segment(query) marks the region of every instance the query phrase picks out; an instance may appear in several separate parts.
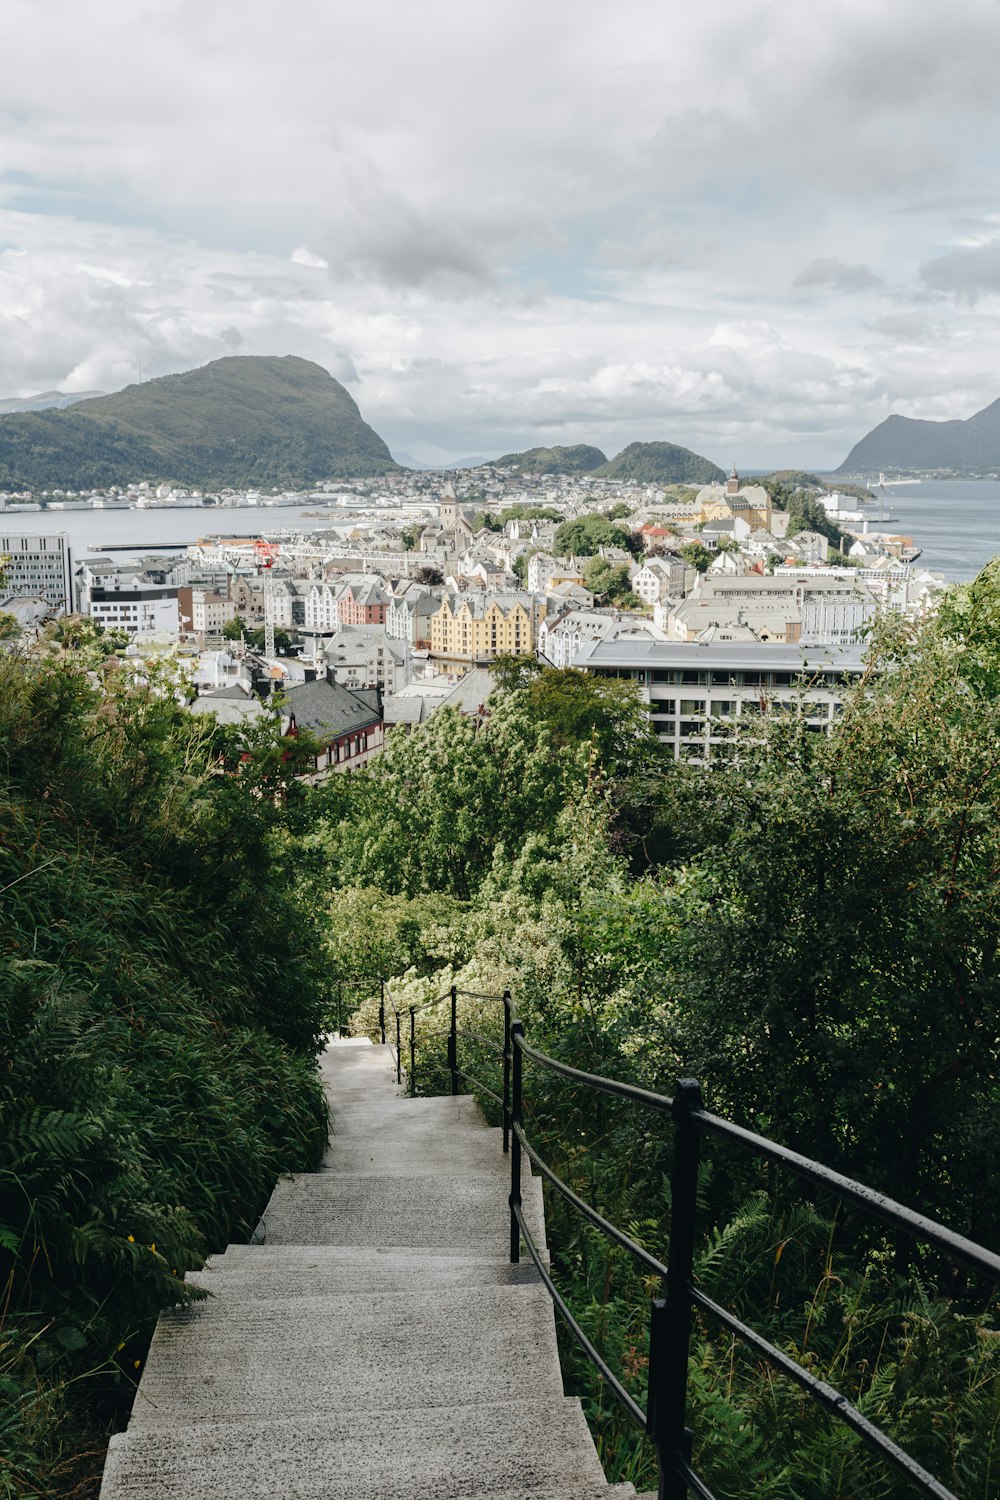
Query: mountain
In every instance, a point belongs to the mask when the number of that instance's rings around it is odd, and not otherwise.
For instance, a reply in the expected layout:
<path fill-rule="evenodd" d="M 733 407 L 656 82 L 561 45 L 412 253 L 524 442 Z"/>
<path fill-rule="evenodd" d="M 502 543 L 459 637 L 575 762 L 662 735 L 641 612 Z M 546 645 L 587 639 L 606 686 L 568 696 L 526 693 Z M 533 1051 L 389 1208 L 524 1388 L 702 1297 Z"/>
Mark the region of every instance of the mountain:
<path fill-rule="evenodd" d="M 586 445 L 533 448 L 520 453 L 510 453 L 491 461 L 498 466 L 510 466 L 526 472 L 550 475 L 587 473 L 593 472 L 607 463 L 606 455 L 598 448 Z"/>
<path fill-rule="evenodd" d="M 930 421 L 891 415 L 858 442 L 835 473 L 841 474 L 891 470 L 942 469 L 975 474 L 997 471 L 1000 467 L 1000 403 L 1000 398 L 966 420 Z"/>
<path fill-rule="evenodd" d="M 75 393 L 66 393 L 58 391 L 51 391 L 24 398 L 10 398 L 0 399 L 0 415 L 13 413 L 39 411 L 54 408 L 64 409 L 80 401 L 100 397 L 105 393 L 98 391 L 90 391 Z"/>
<path fill-rule="evenodd" d="M 0 416 L 0 487 L 20 489 L 59 488 L 81 489 L 144 480 L 176 483 L 201 489 L 302 486 L 330 478 L 378 475 L 399 470 L 385 443 L 363 419 L 350 393 L 319 365 L 297 357 L 230 356 L 191 371 L 131 386 L 116 394 L 79 402 L 69 409 Z"/>
<path fill-rule="evenodd" d="M 613 459 L 594 471 L 595 476 L 631 481 L 642 484 L 704 484 L 725 479 L 725 472 L 709 460 L 685 448 L 665 442 L 636 442 L 629 445 Z"/>

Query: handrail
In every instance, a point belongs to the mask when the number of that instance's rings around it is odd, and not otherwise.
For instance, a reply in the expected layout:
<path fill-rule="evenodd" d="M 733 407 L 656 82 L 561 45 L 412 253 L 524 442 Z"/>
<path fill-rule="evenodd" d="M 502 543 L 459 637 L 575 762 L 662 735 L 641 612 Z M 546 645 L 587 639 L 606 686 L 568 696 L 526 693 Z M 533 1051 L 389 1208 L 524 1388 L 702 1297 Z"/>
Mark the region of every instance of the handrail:
<path fill-rule="evenodd" d="M 704 1109 L 697 1080 L 680 1079 L 673 1099 L 640 1087 L 575 1068 L 529 1045 L 509 991 L 497 996 L 452 987 L 440 998 L 410 1008 L 411 1090 L 415 1085 L 415 1018 L 418 1012 L 451 998 L 451 1024 L 447 1036 L 452 1095 L 458 1093 L 461 1079 L 496 1102 L 502 1110 L 504 1151 L 511 1157 L 510 1214 L 510 1261 L 519 1263 L 522 1238 L 553 1303 L 588 1357 L 629 1415 L 652 1438 L 660 1469 L 659 1500 L 682 1500 L 689 1494 L 716 1500 L 710 1488 L 691 1466 L 691 1433 L 686 1424 L 688 1363 L 694 1309 L 718 1321 L 754 1353 L 796 1384 L 932 1500 L 956 1500 L 955 1495 L 869 1420 L 839 1392 L 817 1377 L 695 1286 L 693 1267 L 700 1137 L 707 1133 L 725 1138 L 860 1207 L 879 1220 L 931 1244 L 980 1273 L 1000 1280 L 1000 1256 L 859 1182 Z M 593 1089 L 671 1115 L 675 1129 L 668 1260 L 664 1264 L 583 1200 L 542 1158 L 528 1138 L 523 1121 L 523 1060 Z M 666 1295 L 651 1302 L 648 1401 L 645 1413 L 610 1369 L 559 1293 L 526 1225 L 521 1196 L 522 1151 L 545 1179 L 572 1207 L 648 1272 L 665 1282 Z M 503 1004 L 504 1046 L 458 1025 L 458 997 Z M 458 1046 L 460 1038 L 500 1052 L 503 1060 L 503 1096 L 459 1064 Z"/>

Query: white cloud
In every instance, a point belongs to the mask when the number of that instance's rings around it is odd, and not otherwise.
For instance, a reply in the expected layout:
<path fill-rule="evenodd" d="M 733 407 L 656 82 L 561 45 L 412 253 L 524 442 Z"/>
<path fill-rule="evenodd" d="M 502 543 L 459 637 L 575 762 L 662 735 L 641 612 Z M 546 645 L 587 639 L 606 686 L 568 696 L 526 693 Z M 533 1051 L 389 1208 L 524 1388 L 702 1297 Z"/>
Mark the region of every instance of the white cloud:
<path fill-rule="evenodd" d="M 135 0 L 124 23 L 117 1 L 9 0 L 0 138 L 0 396 L 74 382 L 103 388 L 198 363 L 225 353 L 303 353 L 349 381 L 367 416 L 404 447 L 435 443 L 456 454 L 502 448 L 549 429 L 613 446 L 640 436 L 686 441 L 745 463 L 788 442 L 804 462 L 836 461 L 893 403 L 993 397 L 995 326 L 977 300 L 1000 288 L 995 212 L 999 105 L 993 84 L 1000 12 L 991 0 L 957 0 L 947 9 L 914 0 L 902 25 L 897 0 L 833 0 L 823 11 L 762 0 L 718 0 L 712 7 L 664 7 L 661 0 L 484 0 L 332 7 L 324 0 L 244 0 L 235 23 L 230 0 Z M 905 351 L 921 341 L 921 314 L 900 310 L 910 288 L 949 310 L 949 370 L 929 376 Z"/>

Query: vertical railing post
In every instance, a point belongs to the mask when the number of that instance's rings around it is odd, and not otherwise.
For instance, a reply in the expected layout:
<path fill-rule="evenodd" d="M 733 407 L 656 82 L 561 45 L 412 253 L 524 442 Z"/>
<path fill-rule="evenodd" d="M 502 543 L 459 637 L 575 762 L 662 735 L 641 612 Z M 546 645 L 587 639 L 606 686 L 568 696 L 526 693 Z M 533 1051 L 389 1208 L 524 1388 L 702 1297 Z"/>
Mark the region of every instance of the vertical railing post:
<path fill-rule="evenodd" d="M 519 1045 L 523 1035 L 523 1024 L 517 1019 L 511 1027 L 512 1072 L 511 1127 L 510 1149 L 511 1165 L 511 1189 L 509 1198 L 510 1214 L 510 1264 L 518 1264 L 520 1259 L 520 1227 L 516 1213 L 521 1207 L 521 1143 L 518 1130 L 522 1123 L 522 1056 Z"/>
<path fill-rule="evenodd" d="M 384 977 L 380 977 L 380 997 L 379 1016 L 380 1036 L 381 1044 L 385 1046 L 386 1040 L 385 1001 L 385 982 Z"/>
<path fill-rule="evenodd" d="M 504 1018 L 503 1071 L 503 1153 L 508 1154 L 510 1147 L 510 1120 L 511 1100 L 510 1096 L 511 1074 L 511 997 L 509 989 L 503 992 Z"/>
<path fill-rule="evenodd" d="M 396 1054 L 396 1076 L 397 1086 L 401 1086 L 402 1081 L 401 1058 L 401 1015 L 398 1008 L 393 1007 L 395 1014 Z"/>
<path fill-rule="evenodd" d="M 409 1071 L 409 1092 L 412 1098 L 415 1094 L 415 1006 L 410 1006 L 409 1011 L 410 1024 L 409 1047 L 410 1066 Z"/>
<path fill-rule="evenodd" d="M 699 1149 L 699 1130 L 690 1113 L 702 1107 L 700 1087 L 696 1079 L 680 1079 L 672 1105 L 675 1128 L 674 1158 L 671 1182 L 671 1218 L 665 1300 L 653 1300 L 651 1315 L 647 1431 L 655 1446 L 660 1470 L 659 1500 L 686 1500 L 688 1487 L 681 1468 L 690 1461 L 691 1434 L 686 1425 L 687 1382 L 692 1316 L 692 1287 Z"/>
<path fill-rule="evenodd" d="M 448 1062 L 451 1074 L 451 1096 L 457 1096 L 459 1092 L 457 1049 L 457 987 L 453 984 L 450 989 L 451 1007 L 451 1017 L 448 1044 Z"/>
<path fill-rule="evenodd" d="M 342 1012 L 342 982 L 338 981 L 337 1008 L 337 1030 L 338 1038 L 342 1037 L 343 1033 Z"/>

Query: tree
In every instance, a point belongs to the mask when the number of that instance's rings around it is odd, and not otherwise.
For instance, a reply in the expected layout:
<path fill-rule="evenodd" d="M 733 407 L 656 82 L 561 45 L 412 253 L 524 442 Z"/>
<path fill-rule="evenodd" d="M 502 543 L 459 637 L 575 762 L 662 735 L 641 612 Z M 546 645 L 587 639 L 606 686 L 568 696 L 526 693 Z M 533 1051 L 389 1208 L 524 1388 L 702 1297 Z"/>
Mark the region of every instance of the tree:
<path fill-rule="evenodd" d="M 0 611 L 0 640 L 7 640 L 16 639 L 21 633 L 21 629 L 14 614 L 4 611 Z"/>
<path fill-rule="evenodd" d="M 402 527 L 400 533 L 405 549 L 409 552 L 415 550 L 418 542 L 420 533 L 415 526 Z"/>
<path fill-rule="evenodd" d="M 681 547 L 679 554 L 685 562 L 699 573 L 705 573 L 713 560 L 713 553 L 699 541 L 693 541 Z"/>
<path fill-rule="evenodd" d="M 444 576 L 440 568 L 431 564 L 425 564 L 416 570 L 413 580 L 422 585 L 437 586 L 443 584 Z"/>
<path fill-rule="evenodd" d="M 246 631 L 246 623 L 245 618 L 238 614 L 224 624 L 222 634 L 225 639 L 236 641 L 241 639 Z"/>
<path fill-rule="evenodd" d="M 575 520 L 563 522 L 556 530 L 553 545 L 558 556 L 594 556 L 601 547 L 610 546 L 631 551 L 631 533 L 626 529 L 614 524 L 599 513 L 591 513 Z"/>
<path fill-rule="evenodd" d="M 598 598 L 618 604 L 623 608 L 641 607 L 641 602 L 631 590 L 629 570 L 627 564 L 612 564 L 600 557 L 595 557 L 588 562 L 584 569 L 584 581 L 586 588 Z"/>

